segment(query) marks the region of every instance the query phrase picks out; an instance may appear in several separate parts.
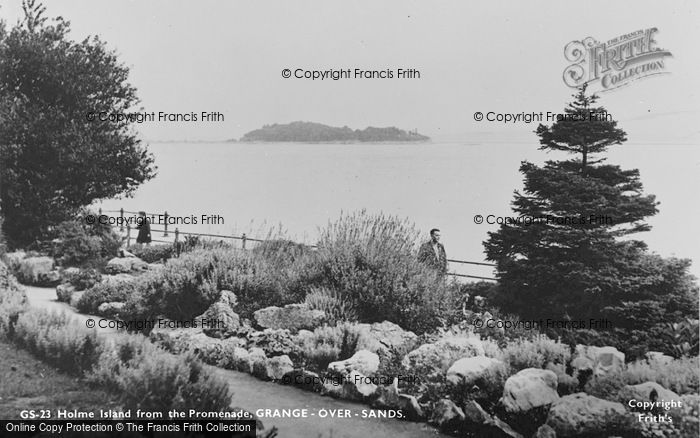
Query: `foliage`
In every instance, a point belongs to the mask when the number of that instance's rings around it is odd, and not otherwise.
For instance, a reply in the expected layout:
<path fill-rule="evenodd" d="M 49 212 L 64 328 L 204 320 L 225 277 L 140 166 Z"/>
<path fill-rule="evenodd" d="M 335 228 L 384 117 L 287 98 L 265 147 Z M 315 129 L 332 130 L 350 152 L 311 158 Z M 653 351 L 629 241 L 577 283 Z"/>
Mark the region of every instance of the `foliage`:
<path fill-rule="evenodd" d="M 24 291 L 4 263 L 0 260 L 0 336 L 12 336 L 14 332 L 14 327 L 19 316 L 27 308 L 27 298 Z"/>
<path fill-rule="evenodd" d="M 308 365 L 319 371 L 325 371 L 329 363 L 335 361 L 351 357 L 357 350 L 361 334 L 361 328 L 356 324 L 344 322 L 333 326 L 324 325 L 315 329 L 310 337 L 304 338 L 301 347 L 301 351 L 302 357 L 306 359 Z"/>
<path fill-rule="evenodd" d="M 137 286 L 136 282 L 101 282 L 84 292 L 78 301 L 76 307 L 81 313 L 88 314 L 97 314 L 99 306 L 104 303 L 111 302 L 123 302 L 127 301 L 128 297 L 135 293 Z"/>
<path fill-rule="evenodd" d="M 154 263 L 168 260 L 169 259 L 174 256 L 175 250 L 173 245 L 169 244 L 159 244 L 157 245 L 147 245 L 135 246 L 131 251 L 134 255 L 147 263 Z"/>
<path fill-rule="evenodd" d="M 55 229 L 50 232 L 48 236 L 54 236 L 50 251 L 50 255 L 56 259 L 60 266 L 72 266 L 101 269 L 108 260 L 116 256 L 121 245 L 121 238 L 110 226 L 98 224 L 87 224 L 83 217 L 92 213 L 84 210 L 79 219 L 66 220 L 57 225 Z"/>
<path fill-rule="evenodd" d="M 266 125 L 259 129 L 248 132 L 242 137 L 241 141 L 291 142 L 326 142 L 343 141 L 347 142 L 354 141 L 366 142 L 389 141 L 425 141 L 428 137 L 415 133 L 410 133 L 394 127 L 380 128 L 368 127 L 364 130 L 353 130 L 345 126 L 341 128 L 328 126 L 317 123 L 296 121 L 288 124 L 280 124 Z"/>
<path fill-rule="evenodd" d="M 67 280 L 70 284 L 74 286 L 76 291 L 80 291 L 89 289 L 102 281 L 102 275 L 98 271 L 92 268 L 84 268 L 75 273 L 68 276 Z"/>
<path fill-rule="evenodd" d="M 4 170 L 0 173 L 0 198 L 5 219 L 4 228 L 6 236 L 14 246 L 22 246 L 44 237 L 52 227 L 74 216 L 80 208 L 98 200 L 132 193 L 136 187 L 154 175 L 153 159 L 131 128 L 132 121 L 101 123 L 90 119 L 90 115 L 126 113 L 138 103 L 135 90 L 128 82 L 128 70 L 97 36 L 78 42 L 69 39 L 70 24 L 59 17 L 52 21 L 43 17 L 44 8 L 31 0 L 25 0 L 25 18 L 6 33 L 0 33 L 0 161 Z"/>
<path fill-rule="evenodd" d="M 1 213 L 0 216 L 0 257 L 1 257 L 7 252 L 7 248 L 6 241 L 3 230 L 3 217 Z"/>
<path fill-rule="evenodd" d="M 558 341 L 553 340 L 544 335 L 540 335 L 533 340 L 527 340 L 523 339 L 511 342 L 509 342 L 503 351 L 502 360 L 508 363 L 515 373 L 525 368 L 540 368 L 544 369 L 549 364 L 566 366 L 569 362 L 571 358 L 571 352 L 568 345 L 563 344 Z"/>
<path fill-rule="evenodd" d="M 697 357 L 676 359 L 669 363 L 661 361 L 644 361 L 640 360 L 627 364 L 626 369 L 609 373 L 604 376 L 589 380 L 584 389 L 588 393 L 597 397 L 610 399 L 615 397 L 621 388 L 626 385 L 634 385 L 650 381 L 655 382 L 668 389 L 680 395 L 687 394 L 697 394 L 700 389 L 700 364 Z"/>
<path fill-rule="evenodd" d="M 305 302 L 311 310 L 322 310 L 326 315 L 326 319 L 329 324 L 333 325 L 341 321 L 356 321 L 358 318 L 353 304 L 343 296 L 343 294 L 337 291 L 323 287 L 319 288 L 312 288 L 311 292 L 305 297 Z"/>
<path fill-rule="evenodd" d="M 72 374 L 81 375 L 90 370 L 97 361 L 100 351 L 100 345 L 95 330 L 76 330 L 75 326 L 71 324 L 69 316 L 65 313 L 52 313 L 42 310 L 30 310 L 19 315 L 12 338 L 19 346 L 25 348 L 51 365 L 61 370 Z"/>
<path fill-rule="evenodd" d="M 449 286 L 444 278 L 431 269 L 418 262 L 416 256 L 416 245 L 418 234 L 412 225 L 398 218 L 362 211 L 357 213 L 344 215 L 321 231 L 317 254 L 317 277 L 309 280 L 309 284 L 322 286 L 341 291 L 355 305 L 360 321 L 370 323 L 388 320 L 398 324 L 406 329 L 421 333 L 434 329 L 458 312 L 456 288 Z"/>
<path fill-rule="evenodd" d="M 126 335 L 118 338 L 114 344 L 104 348 L 97 365 L 88 377 L 91 382 L 117 391 L 122 394 L 124 409 L 138 409 L 164 413 L 173 409 L 182 410 L 197 409 L 203 411 L 226 411 L 230 402 L 230 393 L 227 383 L 217 377 L 211 372 L 207 370 L 189 353 L 179 357 L 165 352 L 140 335 Z"/>
<path fill-rule="evenodd" d="M 258 332 L 253 332 L 248 335 L 248 349 L 255 347 L 263 349 L 267 357 L 272 357 L 282 355 L 288 355 L 292 361 L 296 361 L 299 357 L 299 348 L 290 336 L 290 331 L 283 329 L 265 329 L 264 331 Z"/>

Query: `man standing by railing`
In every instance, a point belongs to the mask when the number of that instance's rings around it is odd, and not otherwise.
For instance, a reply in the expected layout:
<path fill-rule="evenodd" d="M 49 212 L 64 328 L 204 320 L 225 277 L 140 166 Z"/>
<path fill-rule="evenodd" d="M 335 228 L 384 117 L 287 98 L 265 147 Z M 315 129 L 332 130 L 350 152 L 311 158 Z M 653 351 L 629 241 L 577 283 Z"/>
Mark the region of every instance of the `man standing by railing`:
<path fill-rule="evenodd" d="M 447 273 L 447 259 L 445 250 L 443 245 L 439 242 L 441 237 L 439 229 L 434 228 L 430 232 L 431 240 L 421 245 L 418 254 L 418 258 L 419 262 L 423 263 L 437 270 L 443 275 Z"/>

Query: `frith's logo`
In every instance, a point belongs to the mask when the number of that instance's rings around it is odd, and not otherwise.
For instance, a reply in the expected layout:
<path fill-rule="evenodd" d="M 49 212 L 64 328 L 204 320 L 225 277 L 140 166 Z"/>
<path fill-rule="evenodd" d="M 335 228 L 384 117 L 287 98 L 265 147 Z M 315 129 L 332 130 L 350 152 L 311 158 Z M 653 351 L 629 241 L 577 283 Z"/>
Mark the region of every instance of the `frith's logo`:
<path fill-rule="evenodd" d="M 563 78 L 566 85 L 573 88 L 578 87 L 585 83 L 592 85 L 596 83 L 600 85 L 600 91 L 609 91 L 628 84 L 633 81 L 654 75 L 666 73 L 665 56 L 672 56 L 669 51 L 659 48 L 654 38 L 657 28 L 651 28 L 644 30 L 640 30 L 614 38 L 606 42 L 601 43 L 590 37 L 577 41 L 573 41 L 566 45 L 564 52 L 567 61 L 573 63 L 564 70 Z"/>

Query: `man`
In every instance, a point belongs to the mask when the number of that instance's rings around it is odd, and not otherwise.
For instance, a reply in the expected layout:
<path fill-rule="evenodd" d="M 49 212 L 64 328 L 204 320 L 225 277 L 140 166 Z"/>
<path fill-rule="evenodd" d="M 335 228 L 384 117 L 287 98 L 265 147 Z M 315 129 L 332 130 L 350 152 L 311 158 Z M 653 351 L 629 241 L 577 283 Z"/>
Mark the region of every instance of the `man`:
<path fill-rule="evenodd" d="M 139 244 L 150 244 L 151 240 L 151 235 L 150 224 L 145 212 L 139 212 L 139 217 L 137 221 L 137 225 L 138 233 L 136 241 Z"/>
<path fill-rule="evenodd" d="M 446 253 L 443 245 L 439 242 L 441 237 L 439 229 L 432 229 L 430 232 L 431 240 L 421 245 L 418 255 L 418 260 L 423 263 L 437 270 L 442 274 L 447 274 L 447 262 Z"/>

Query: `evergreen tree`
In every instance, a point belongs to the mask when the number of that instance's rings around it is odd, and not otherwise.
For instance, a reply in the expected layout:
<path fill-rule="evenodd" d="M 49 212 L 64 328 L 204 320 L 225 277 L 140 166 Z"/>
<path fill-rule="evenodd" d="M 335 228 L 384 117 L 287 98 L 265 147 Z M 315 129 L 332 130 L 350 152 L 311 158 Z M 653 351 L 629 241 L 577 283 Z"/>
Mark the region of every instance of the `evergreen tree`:
<path fill-rule="evenodd" d="M 657 212 L 655 196 L 644 194 L 638 170 L 624 170 L 615 165 L 601 164 L 606 159 L 600 156 L 611 146 L 621 144 L 627 139 L 615 121 L 607 120 L 605 108 L 595 106 L 597 96 L 588 96 L 583 85 L 565 110 L 566 116 L 549 126 L 540 125 L 535 132 L 540 137 L 540 150 L 566 152 L 574 156 L 570 160 L 548 161 L 542 167 L 523 161 L 519 170 L 524 174 L 524 192 L 515 192 L 513 211 L 526 221 L 520 224 L 504 224 L 484 242 L 487 258 L 497 264 L 499 283 L 496 304 L 506 311 L 517 313 L 526 318 L 588 319 L 620 314 L 620 308 L 637 300 L 653 300 L 662 307 L 671 303 L 674 312 L 678 310 L 678 301 L 688 305 L 687 313 L 697 312 L 697 287 L 687 280 L 687 262 L 667 263 L 651 258 L 646 252 L 646 244 L 627 236 L 651 229 L 643 220 Z M 672 273 L 678 278 L 670 282 L 661 272 Z M 660 287 L 671 283 L 676 286 L 668 288 Z"/>
<path fill-rule="evenodd" d="M 23 2 L 25 18 L 8 32 L 0 32 L 0 198 L 6 238 L 16 246 L 25 245 L 45 236 L 55 225 L 71 217 L 82 207 L 89 205 L 95 200 L 130 194 L 140 184 L 154 176 L 153 158 L 142 145 L 131 128 L 131 122 L 102 122 L 91 117 L 100 112 L 113 114 L 129 112 L 138 102 L 135 89 L 127 82 L 128 70 L 97 36 L 78 43 L 69 39 L 70 24 L 62 19 L 48 20 L 44 17 L 44 7 L 31 0 Z"/>

